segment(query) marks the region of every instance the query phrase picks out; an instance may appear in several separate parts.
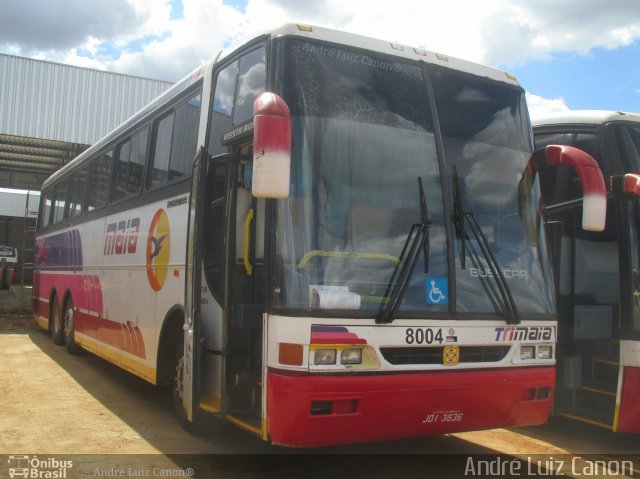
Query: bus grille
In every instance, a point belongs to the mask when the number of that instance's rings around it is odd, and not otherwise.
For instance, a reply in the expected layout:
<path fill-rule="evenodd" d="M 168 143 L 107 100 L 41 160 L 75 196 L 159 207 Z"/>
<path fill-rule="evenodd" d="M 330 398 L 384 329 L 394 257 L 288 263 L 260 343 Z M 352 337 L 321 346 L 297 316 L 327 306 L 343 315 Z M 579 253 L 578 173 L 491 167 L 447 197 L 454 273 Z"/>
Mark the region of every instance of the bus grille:
<path fill-rule="evenodd" d="M 443 364 L 443 353 L 444 347 L 381 347 L 380 351 L 386 361 L 394 365 L 427 364 L 435 365 L 438 364 Z M 475 363 L 498 362 L 505 358 L 509 351 L 510 346 L 461 346 L 459 363 Z"/>

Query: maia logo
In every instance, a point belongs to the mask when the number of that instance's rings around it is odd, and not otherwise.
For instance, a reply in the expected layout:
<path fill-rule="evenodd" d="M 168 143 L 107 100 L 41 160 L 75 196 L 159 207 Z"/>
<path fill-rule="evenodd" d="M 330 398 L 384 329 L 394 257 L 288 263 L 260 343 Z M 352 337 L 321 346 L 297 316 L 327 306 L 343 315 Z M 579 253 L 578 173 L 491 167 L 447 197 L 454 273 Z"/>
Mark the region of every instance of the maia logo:
<path fill-rule="evenodd" d="M 170 255 L 170 227 L 168 217 L 164 209 L 159 209 L 154 216 L 150 226 L 147 243 L 146 254 L 146 264 L 149 283 L 152 289 L 157 292 L 161 290 L 166 280 Z"/>

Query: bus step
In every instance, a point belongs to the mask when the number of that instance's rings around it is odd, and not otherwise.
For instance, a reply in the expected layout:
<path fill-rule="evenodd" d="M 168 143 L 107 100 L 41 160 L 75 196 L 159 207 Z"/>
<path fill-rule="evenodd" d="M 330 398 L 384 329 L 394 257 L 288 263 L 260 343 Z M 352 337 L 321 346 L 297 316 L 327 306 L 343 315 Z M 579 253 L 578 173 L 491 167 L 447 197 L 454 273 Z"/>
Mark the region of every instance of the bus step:
<path fill-rule="evenodd" d="M 584 385 L 577 390 L 575 394 L 575 407 L 587 411 L 592 411 L 607 416 L 614 414 L 616 402 L 616 387 L 608 383 L 591 382 Z"/>
<path fill-rule="evenodd" d="M 617 386 L 619 370 L 620 364 L 618 358 L 609 356 L 605 357 L 594 357 L 592 361 L 592 379 L 596 382 L 612 386 Z"/>
<path fill-rule="evenodd" d="M 248 431 L 259 436 L 262 436 L 262 421 L 260 417 L 256 417 L 252 412 L 240 411 L 230 411 L 226 416 L 227 420 Z"/>
<path fill-rule="evenodd" d="M 602 414 L 579 408 L 570 408 L 557 414 L 562 417 L 581 422 L 609 430 L 613 430 L 613 416 Z"/>

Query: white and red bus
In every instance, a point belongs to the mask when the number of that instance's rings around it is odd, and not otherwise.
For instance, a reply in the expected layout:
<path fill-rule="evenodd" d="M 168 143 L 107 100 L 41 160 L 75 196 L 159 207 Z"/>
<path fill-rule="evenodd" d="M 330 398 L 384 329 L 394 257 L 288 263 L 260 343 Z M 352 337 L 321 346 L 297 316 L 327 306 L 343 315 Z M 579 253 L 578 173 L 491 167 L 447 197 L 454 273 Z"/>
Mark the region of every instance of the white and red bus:
<path fill-rule="evenodd" d="M 278 445 L 303 446 L 342 444 L 544 422 L 550 410 L 555 380 L 556 317 L 548 254 L 540 220 L 536 170 L 546 162 L 575 165 L 585 183 L 585 225 L 601 229 L 605 210 L 604 181 L 593 160 L 575 149 L 549 148 L 534 154 L 523 88 L 507 73 L 415 48 L 295 23 L 260 36 L 197 70 L 44 182 L 35 255 L 34 309 L 38 322 L 72 352 L 84 348 L 158 385 L 172 385 L 179 419 L 189 429 L 201 429 L 212 415 L 228 420 Z"/>
<path fill-rule="evenodd" d="M 560 365 L 558 379 L 556 409 L 557 414 L 619 432 L 640 432 L 640 190 L 640 114 L 608 111 L 570 111 L 539 118 L 534 123 L 535 145 L 563 144 L 580 148 L 595 158 L 607 178 L 611 179 L 610 198 L 605 229 L 601 232 L 586 232 L 576 225 L 576 215 L 580 215 L 580 207 L 574 199 L 582 194 L 577 180 L 570 170 L 557 169 L 542 173 L 544 196 L 552 203 L 565 204 L 548 212 L 551 221 L 547 231 L 552 251 L 559 317 L 557 357 Z"/>

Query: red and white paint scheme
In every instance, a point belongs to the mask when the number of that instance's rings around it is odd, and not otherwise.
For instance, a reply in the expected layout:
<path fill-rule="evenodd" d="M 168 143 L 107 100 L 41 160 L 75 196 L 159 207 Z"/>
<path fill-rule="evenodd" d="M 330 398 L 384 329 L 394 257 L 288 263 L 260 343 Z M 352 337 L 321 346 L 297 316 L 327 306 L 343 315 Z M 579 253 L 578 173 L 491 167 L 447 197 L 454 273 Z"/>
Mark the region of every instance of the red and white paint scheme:
<path fill-rule="evenodd" d="M 186 196 L 180 196 L 140 208 L 85 223 L 78 227 L 49 235 L 38 236 L 35 247 L 36 277 L 34 281 L 34 312 L 37 320 L 43 327 L 52 328 L 51 316 L 57 314 L 63 319 L 66 304 L 72 304 L 74 309 L 74 333 L 76 342 L 84 348 L 151 382 L 156 383 L 158 335 L 155 310 L 169 311 L 180 299 L 183 294 L 185 269 L 182 252 L 185 248 L 185 237 L 187 210 Z M 172 203 L 180 206 L 167 208 Z"/>
<path fill-rule="evenodd" d="M 289 108 L 282 98 L 272 93 L 264 92 L 256 98 L 253 105 L 254 127 L 253 177 L 261 179 L 253 183 L 252 192 L 255 197 L 280 198 L 286 198 L 289 194 L 290 159 L 291 155 L 291 125 Z"/>
<path fill-rule="evenodd" d="M 34 308 L 37 321 L 71 352 L 84 348 L 155 384 L 171 385 L 177 417 L 188 431 L 199 431 L 212 415 L 245 428 L 267 441 L 297 448 L 414 437 L 458 431 L 543 423 L 549 415 L 555 390 L 558 328 L 547 251 L 542 240 L 545 222 L 536 222 L 539 192 L 537 185 L 520 183 L 533 150 L 524 91 L 512 75 L 434 52 L 307 25 L 286 25 L 218 55 L 49 178 L 43 186 L 35 253 Z M 587 227 L 594 228 L 602 221 L 601 173 L 573 151 L 566 151 L 556 160 L 576 168 L 590 200 L 584 203 Z"/>
<path fill-rule="evenodd" d="M 471 325 L 453 321 L 441 321 L 436 328 L 416 328 L 415 322 L 397 320 L 390 326 L 354 324 L 345 320 L 320 321 L 316 318 L 301 318 L 293 328 L 287 317 L 270 317 L 266 377 L 267 386 L 266 416 L 269 422 L 269 437 L 276 443 L 286 445 L 313 446 L 383 440 L 515 425 L 530 425 L 544 422 L 550 410 L 555 379 L 554 359 L 521 359 L 521 348 L 552 348 L 555 343 L 555 327 L 546 322 L 520 327 L 505 328 L 504 323 L 483 321 Z M 335 365 L 316 365 L 316 356 L 333 350 L 339 359 Z M 359 364 L 341 364 L 340 359 L 359 351 L 363 359 Z M 349 382 L 340 374 L 349 374 Z"/>
<path fill-rule="evenodd" d="M 548 242 L 556 263 L 554 267 L 557 282 L 556 295 L 559 311 L 564 312 L 558 319 L 559 338 L 558 361 L 561 367 L 556 392 L 555 414 L 618 432 L 640 433 L 640 285 L 638 281 L 640 226 L 640 114 L 627 112 L 586 110 L 557 113 L 534 120 L 534 136 L 537 147 L 555 151 L 552 161 L 559 164 L 565 163 L 562 157 L 565 151 L 573 151 L 573 156 L 580 160 L 575 169 L 581 180 L 588 169 L 599 168 L 609 176 L 608 206 L 605 206 L 603 185 L 583 182 L 583 211 L 590 207 L 587 202 L 597 205 L 594 209 L 607 218 L 602 227 L 589 234 L 570 228 L 579 213 L 574 179 L 559 171 L 544 178 L 542 188 L 565 204 L 564 210 L 559 210 L 554 219 L 558 226 Z M 596 220 L 583 215 L 583 226 Z"/>

